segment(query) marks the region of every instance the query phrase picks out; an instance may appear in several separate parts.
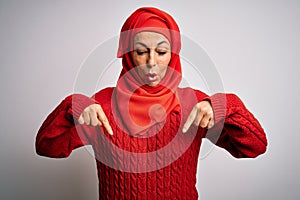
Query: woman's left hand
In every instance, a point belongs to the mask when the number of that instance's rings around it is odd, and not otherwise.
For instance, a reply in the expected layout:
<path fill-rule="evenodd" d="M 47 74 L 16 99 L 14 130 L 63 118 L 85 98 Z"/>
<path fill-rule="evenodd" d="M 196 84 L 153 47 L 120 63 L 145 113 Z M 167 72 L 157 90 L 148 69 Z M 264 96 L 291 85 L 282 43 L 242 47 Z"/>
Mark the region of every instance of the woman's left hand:
<path fill-rule="evenodd" d="M 210 103 L 210 102 L 205 100 L 198 103 L 194 106 L 191 112 L 188 117 L 186 122 L 183 127 L 183 133 L 187 132 L 191 125 L 199 126 L 203 128 L 209 128 L 213 127 L 214 123 L 214 115 L 212 107 Z"/>

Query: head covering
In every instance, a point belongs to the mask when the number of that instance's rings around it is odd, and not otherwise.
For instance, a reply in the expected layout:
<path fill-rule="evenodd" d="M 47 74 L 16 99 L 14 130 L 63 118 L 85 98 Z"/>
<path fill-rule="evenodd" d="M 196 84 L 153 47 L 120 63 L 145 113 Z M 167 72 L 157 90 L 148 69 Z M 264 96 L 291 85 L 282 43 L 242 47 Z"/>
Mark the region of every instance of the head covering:
<path fill-rule="evenodd" d="M 122 58 L 122 70 L 118 80 L 114 95 L 114 114 L 120 118 L 121 123 L 120 125 L 127 130 L 130 135 L 141 135 L 147 131 L 153 125 L 164 122 L 168 114 L 173 111 L 180 112 L 179 103 L 176 94 L 177 88 L 181 80 L 181 66 L 179 57 L 179 53 L 181 46 L 180 34 L 178 26 L 172 17 L 168 14 L 156 8 L 144 7 L 135 11 L 125 22 L 122 28 L 119 43 L 118 53 L 117 57 Z M 135 69 L 132 54 L 134 46 L 134 36 L 138 33 L 144 31 L 150 31 L 162 34 L 169 40 L 172 49 L 170 62 L 165 76 L 157 86 L 153 87 L 144 84 Z"/>

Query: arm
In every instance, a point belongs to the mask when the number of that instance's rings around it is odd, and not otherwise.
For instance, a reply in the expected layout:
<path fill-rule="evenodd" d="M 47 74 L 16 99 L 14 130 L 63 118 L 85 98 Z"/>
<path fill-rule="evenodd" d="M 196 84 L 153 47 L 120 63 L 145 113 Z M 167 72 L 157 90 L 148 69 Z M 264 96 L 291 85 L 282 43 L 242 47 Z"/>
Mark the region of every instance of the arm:
<path fill-rule="evenodd" d="M 267 141 L 265 133 L 263 129 L 257 119 L 247 109 L 240 99 L 234 94 L 216 94 L 208 98 L 211 103 L 213 109 L 214 115 L 214 119 L 215 123 L 213 127 L 207 131 L 206 138 L 207 138 L 217 145 L 227 150 L 231 154 L 235 157 L 239 158 L 246 157 L 250 157 L 254 158 L 266 151 Z"/>
<path fill-rule="evenodd" d="M 75 94 L 67 97 L 52 111 L 43 123 L 38 132 L 36 139 L 36 152 L 40 155 L 49 157 L 60 158 L 69 156 L 73 149 L 89 144 L 92 137 L 96 137 L 96 127 L 77 124 L 76 122 L 80 115 L 87 106 L 92 104 L 95 102 L 90 98 L 79 94 Z"/>

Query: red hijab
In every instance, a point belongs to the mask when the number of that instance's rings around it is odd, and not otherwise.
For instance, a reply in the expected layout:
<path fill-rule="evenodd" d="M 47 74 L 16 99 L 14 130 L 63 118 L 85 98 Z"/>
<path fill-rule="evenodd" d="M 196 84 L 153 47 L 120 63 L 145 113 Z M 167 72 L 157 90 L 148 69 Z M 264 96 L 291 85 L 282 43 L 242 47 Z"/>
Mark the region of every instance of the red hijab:
<path fill-rule="evenodd" d="M 115 114 L 120 118 L 119 125 L 126 129 L 130 135 L 143 135 L 149 128 L 158 123 L 163 123 L 171 111 L 180 112 L 180 108 L 177 96 L 177 88 L 182 78 L 179 54 L 181 43 L 179 28 L 173 18 L 168 14 L 156 8 L 145 7 L 137 10 L 126 20 L 122 28 L 119 42 L 118 57 L 122 59 L 122 71 L 119 77 L 114 96 L 115 110 Z M 157 86 L 153 87 L 144 84 L 135 69 L 132 56 L 134 36 L 138 33 L 143 31 L 153 31 L 164 35 L 169 41 L 172 49 L 171 58 L 167 72 L 164 78 Z"/>

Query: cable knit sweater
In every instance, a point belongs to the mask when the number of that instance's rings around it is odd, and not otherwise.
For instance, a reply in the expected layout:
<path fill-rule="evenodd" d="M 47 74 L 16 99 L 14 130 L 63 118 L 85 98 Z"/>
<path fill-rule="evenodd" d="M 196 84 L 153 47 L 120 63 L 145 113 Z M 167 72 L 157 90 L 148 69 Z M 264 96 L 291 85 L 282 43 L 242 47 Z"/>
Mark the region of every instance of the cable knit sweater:
<path fill-rule="evenodd" d="M 188 88 L 178 89 L 178 96 L 181 101 L 182 112 L 171 112 L 163 124 L 158 124 L 150 129 L 149 132 L 159 132 L 149 137 L 134 137 L 119 128 L 112 113 L 111 103 L 113 88 L 105 88 L 91 98 L 78 94 L 71 95 L 64 99 L 42 124 L 36 139 L 36 150 L 39 155 L 57 158 L 67 157 L 75 149 L 84 145 L 92 145 L 97 163 L 99 186 L 99 199 L 187 199 L 191 200 L 199 198 L 196 188 L 196 171 L 202 138 L 208 138 L 217 145 L 225 149 L 236 158 L 255 157 L 266 151 L 267 141 L 264 131 L 257 120 L 246 108 L 239 98 L 233 94 L 216 94 L 210 97 L 199 91 Z M 182 126 L 194 105 L 189 99 L 195 93 L 198 101 L 207 100 L 211 102 L 215 118 L 215 126 L 208 130 L 192 126 L 186 134 L 181 133 Z M 100 103 L 107 116 L 114 133 L 110 136 L 103 127 L 95 127 L 77 124 L 77 120 L 84 108 L 93 103 Z M 147 169 L 152 163 L 141 164 L 134 156 L 126 158 L 124 151 L 114 151 L 116 147 L 128 152 L 143 153 L 156 152 L 154 166 L 152 171 Z M 161 152 L 157 151 L 174 142 L 169 152 Z M 127 170 L 117 169 L 121 162 L 126 164 Z M 176 135 L 179 136 L 179 140 L 173 141 Z M 105 143 L 106 138 L 112 145 Z M 137 169 L 137 166 L 144 167 L 144 169 Z M 166 160 L 173 161 L 165 164 Z M 186 146 L 191 139 L 191 143 Z"/>

